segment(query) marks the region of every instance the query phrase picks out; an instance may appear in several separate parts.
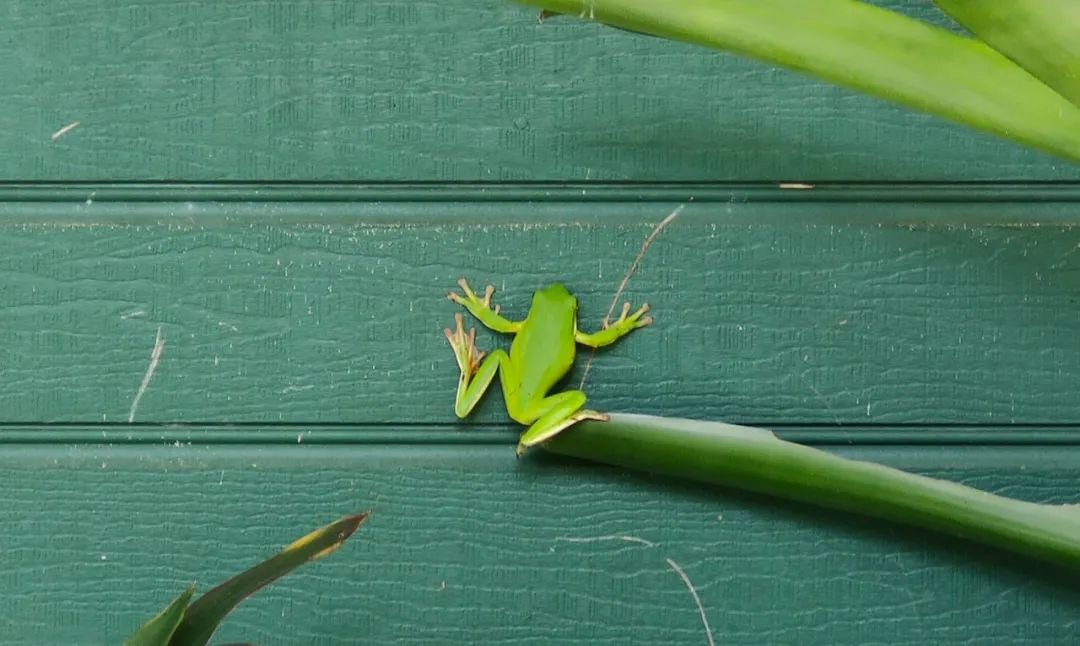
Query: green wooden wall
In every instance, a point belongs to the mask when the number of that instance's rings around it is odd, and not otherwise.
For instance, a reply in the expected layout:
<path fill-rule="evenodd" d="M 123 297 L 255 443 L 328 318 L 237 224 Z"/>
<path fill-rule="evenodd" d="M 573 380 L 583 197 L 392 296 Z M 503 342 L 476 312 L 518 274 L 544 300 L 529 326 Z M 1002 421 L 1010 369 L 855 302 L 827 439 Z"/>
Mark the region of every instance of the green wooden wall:
<path fill-rule="evenodd" d="M 561 279 L 580 297 L 583 321 L 595 326 L 648 231 L 680 203 L 685 209 L 651 246 L 626 295 L 653 304 L 656 323 L 595 358 L 586 390 L 599 408 L 709 418 L 768 426 L 790 439 L 1031 500 L 1077 502 L 1080 465 L 1080 185 L 1076 166 L 764 65 L 569 20 L 536 21 L 532 10 L 501 1 L 130 2 L 11 2 L 0 5 L 0 73 L 0 428 L 0 642 L 16 644 L 113 644 L 195 578 L 206 587 L 339 514 L 373 507 L 375 515 L 342 550 L 259 593 L 238 610 L 218 637 L 266 644 L 437 643 L 706 644 L 699 610 L 668 558 L 691 578 L 721 644 L 1070 644 L 1078 641 L 1080 590 L 1075 576 L 937 535 L 729 491 L 713 490 L 538 454 L 513 459 L 514 432 L 495 395 L 466 423 L 452 416 L 456 368 L 441 331 L 455 311 L 444 295 L 458 277 L 495 284 L 505 310 L 522 314 L 533 288 Z M 878 3 L 941 22 L 918 0 Z M 152 378 L 140 395 L 156 340 L 163 344 Z M 814 184 L 812 189 L 781 189 L 784 180 Z"/>

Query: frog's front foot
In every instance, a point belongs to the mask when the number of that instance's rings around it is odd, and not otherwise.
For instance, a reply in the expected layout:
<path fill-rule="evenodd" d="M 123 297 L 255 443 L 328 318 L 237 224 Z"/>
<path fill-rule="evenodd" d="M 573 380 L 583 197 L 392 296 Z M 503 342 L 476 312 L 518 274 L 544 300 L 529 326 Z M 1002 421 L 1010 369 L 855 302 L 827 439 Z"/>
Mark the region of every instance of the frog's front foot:
<path fill-rule="evenodd" d="M 466 332 L 463 326 L 463 317 L 461 313 L 455 313 L 456 326 L 454 330 L 445 327 L 444 332 L 453 350 L 462 375 L 468 378 L 475 372 L 485 353 L 477 348 L 475 344 L 475 327 Z"/>
<path fill-rule="evenodd" d="M 653 319 L 645 314 L 649 311 L 650 307 L 648 303 L 644 304 L 634 312 L 630 314 L 631 304 L 628 302 L 624 302 L 620 315 L 614 322 L 604 322 L 603 328 L 614 327 L 628 330 L 643 327 L 652 323 Z"/>
<path fill-rule="evenodd" d="M 453 291 L 449 292 L 448 297 L 450 300 L 467 307 L 471 305 L 499 313 L 500 309 L 498 305 L 492 307 L 491 302 L 491 298 L 495 289 L 493 285 L 487 285 L 482 298 L 475 293 L 468 284 L 465 278 L 460 278 L 457 283 L 463 291 L 464 295 L 459 294 Z"/>

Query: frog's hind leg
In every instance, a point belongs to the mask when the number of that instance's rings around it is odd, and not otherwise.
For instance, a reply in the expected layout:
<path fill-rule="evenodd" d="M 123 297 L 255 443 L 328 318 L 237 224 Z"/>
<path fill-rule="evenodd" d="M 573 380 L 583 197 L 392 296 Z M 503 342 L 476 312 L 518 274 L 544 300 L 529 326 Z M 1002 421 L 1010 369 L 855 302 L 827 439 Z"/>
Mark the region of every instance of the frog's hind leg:
<path fill-rule="evenodd" d="M 530 447 L 548 440 L 577 422 L 585 419 L 608 420 L 608 416 L 593 410 L 583 409 L 587 398 L 582 391 L 572 390 L 545 397 L 537 406 L 543 411 L 533 424 L 520 436 L 516 451 L 519 458 L 529 446 Z"/>
<path fill-rule="evenodd" d="M 471 376 L 462 371 L 455 400 L 455 414 L 460 418 L 466 417 L 477 404 L 489 387 L 495 375 L 499 368 L 506 365 L 508 357 L 502 349 L 495 350 L 482 361 Z"/>
<path fill-rule="evenodd" d="M 484 353 L 475 347 L 475 328 L 465 333 L 461 313 L 459 313 L 455 315 L 456 326 L 454 330 L 447 328 L 444 332 L 452 348 L 460 370 L 460 376 L 455 401 L 455 413 L 461 419 L 469 414 L 485 393 L 499 368 L 509 364 L 507 354 L 501 349 L 495 350 L 484 359 Z"/>

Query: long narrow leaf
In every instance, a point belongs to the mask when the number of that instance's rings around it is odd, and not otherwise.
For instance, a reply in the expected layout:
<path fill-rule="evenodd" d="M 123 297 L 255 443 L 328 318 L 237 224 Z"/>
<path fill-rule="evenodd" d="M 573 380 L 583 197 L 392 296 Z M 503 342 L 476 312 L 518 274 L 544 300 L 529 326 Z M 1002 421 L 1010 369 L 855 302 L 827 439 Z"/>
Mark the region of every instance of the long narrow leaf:
<path fill-rule="evenodd" d="M 583 421 L 542 445 L 553 452 L 620 466 L 757 492 L 941 531 L 1059 564 L 1080 568 L 1080 510 L 1076 506 L 1045 505 L 999 496 L 955 483 L 913 474 L 881 465 L 849 459 L 780 439 L 769 431 L 720 423 L 640 415 L 612 414 L 610 422 Z"/>
<path fill-rule="evenodd" d="M 124 641 L 124 646 L 168 646 L 172 637 L 182 620 L 191 598 L 195 590 L 195 584 L 193 583 L 170 603 L 164 610 L 144 624 Z"/>
<path fill-rule="evenodd" d="M 321 558 L 336 550 L 359 526 L 369 516 L 368 512 L 345 517 L 314 531 L 290 544 L 279 553 L 230 579 L 209 591 L 189 606 L 180 625 L 169 642 L 170 646 L 202 646 L 206 644 L 224 617 L 246 598 L 258 590 L 305 563 Z"/>
<path fill-rule="evenodd" d="M 518 0 L 556 12 L 604 22 L 615 26 L 730 51 L 808 73 L 826 80 L 964 123 L 1074 160 L 1080 160 L 1080 109 L 1035 77 L 984 42 L 858 0 Z"/>
<path fill-rule="evenodd" d="M 947 13 L 977 36 L 1019 64 L 1076 105 L 1080 106 L 1080 0 L 933 0 Z"/>

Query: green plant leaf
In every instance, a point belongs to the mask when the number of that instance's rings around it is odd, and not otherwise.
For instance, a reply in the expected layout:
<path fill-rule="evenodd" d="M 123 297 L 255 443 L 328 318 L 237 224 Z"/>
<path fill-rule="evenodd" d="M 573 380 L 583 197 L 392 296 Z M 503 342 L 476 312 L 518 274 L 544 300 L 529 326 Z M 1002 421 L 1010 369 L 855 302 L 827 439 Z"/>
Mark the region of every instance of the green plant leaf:
<path fill-rule="evenodd" d="M 1080 570 L 1080 517 L 1075 506 L 1039 504 L 1000 496 L 952 482 L 931 478 L 868 462 L 847 459 L 817 449 L 782 440 L 766 430 L 705 421 L 612 413 L 608 422 L 583 421 L 553 438 L 541 446 L 556 453 L 717 485 L 728 486 L 940 531 Z"/>
<path fill-rule="evenodd" d="M 124 641 L 124 646 L 168 646 L 170 640 L 182 620 L 191 598 L 195 590 L 195 584 L 193 583 L 164 609 L 157 615 L 144 624 Z"/>
<path fill-rule="evenodd" d="M 592 19 L 623 28 L 726 50 L 808 73 L 826 80 L 934 114 L 1066 157 L 1080 161 L 1080 108 L 988 44 L 858 0 L 518 0 L 556 12 Z M 985 0 L 981 5 L 995 4 L 1001 0 Z"/>
<path fill-rule="evenodd" d="M 302 565 L 332 553 L 366 520 L 371 512 L 364 512 L 339 519 L 298 539 L 273 556 L 241 573 L 207 592 L 188 607 L 179 626 L 169 642 L 169 646 L 202 646 L 207 643 L 224 617 L 246 598 L 258 590 Z"/>
<path fill-rule="evenodd" d="M 934 0 L 939 7 L 981 39 L 1026 69 L 1073 103 L 1080 106 L 1080 2 L 1074 0 Z"/>

